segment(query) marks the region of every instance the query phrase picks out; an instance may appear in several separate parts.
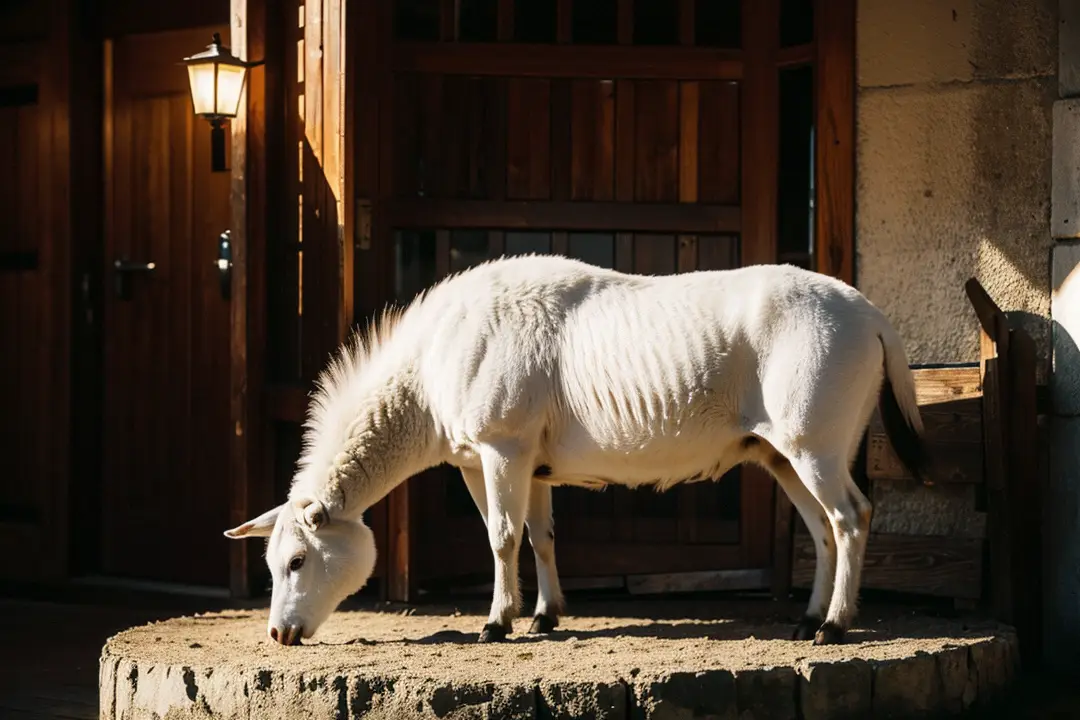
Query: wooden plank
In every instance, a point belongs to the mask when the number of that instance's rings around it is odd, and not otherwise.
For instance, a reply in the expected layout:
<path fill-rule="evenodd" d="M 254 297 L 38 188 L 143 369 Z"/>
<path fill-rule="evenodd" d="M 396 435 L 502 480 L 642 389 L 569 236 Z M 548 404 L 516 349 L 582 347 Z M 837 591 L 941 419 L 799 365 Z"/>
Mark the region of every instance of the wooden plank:
<path fill-rule="evenodd" d="M 455 42 L 458 38 L 460 5 L 459 0 L 439 0 L 439 37 L 442 42 Z"/>
<path fill-rule="evenodd" d="M 680 86 L 680 122 L 678 157 L 679 163 L 679 202 L 696 203 L 698 199 L 698 177 L 699 173 L 698 150 L 699 145 L 698 132 L 700 124 L 699 106 L 700 94 L 700 85 L 696 82 L 682 82 Z"/>
<path fill-rule="evenodd" d="M 617 79 L 626 78 L 660 80 L 739 80 L 745 72 L 739 52 L 720 48 L 580 45 L 551 45 L 528 43 L 435 43 L 401 42 L 393 45 L 392 69 L 396 72 L 439 73 L 453 75 L 585 79 Z"/>
<path fill-rule="evenodd" d="M 740 196 L 740 162 L 741 146 L 740 115 L 741 111 L 740 84 L 732 82 L 702 82 L 699 88 L 698 198 L 703 203 L 739 204 Z"/>
<path fill-rule="evenodd" d="M 572 39 L 573 11 L 573 5 L 575 0 L 556 0 L 556 42 L 563 45 L 571 43 Z"/>
<path fill-rule="evenodd" d="M 921 368 L 912 368 L 916 390 L 916 399 L 921 409 L 934 410 L 933 406 L 943 403 L 948 404 L 964 400 L 982 398 L 983 390 L 980 368 L 975 366 L 969 367 Z"/>
<path fill-rule="evenodd" d="M 387 203 L 386 209 L 391 223 L 402 227 L 425 228 L 528 229 L 545 228 L 599 232 L 617 230 L 649 232 L 672 232 L 694 234 L 717 234 L 738 233 L 741 229 L 741 215 L 739 207 L 711 205 L 689 205 L 674 203 L 637 204 L 613 202 L 498 202 L 462 200 L 395 199 Z"/>
<path fill-rule="evenodd" d="M 572 122 L 571 99 L 571 81 L 563 79 L 559 79 L 552 82 L 551 99 L 551 132 L 550 136 L 551 192 L 552 200 L 565 201 L 570 199 L 571 173 L 571 134 Z"/>
<path fill-rule="evenodd" d="M 546 200 L 551 198 L 551 84 L 547 79 L 515 79 L 507 81 L 507 197 L 516 200 Z"/>
<path fill-rule="evenodd" d="M 999 341 L 999 326 L 997 318 L 1003 314 L 1001 309 L 994 301 L 982 285 L 976 278 L 972 277 L 965 284 L 965 291 L 980 323 L 982 329 L 991 341 L 995 342 Z"/>
<path fill-rule="evenodd" d="M 1039 432 L 1036 402 L 1036 349 L 1034 341 L 1025 330 L 1018 328 L 1010 331 L 1008 368 L 1009 400 L 1007 423 L 1009 444 L 1005 447 L 1008 472 L 1009 522 L 1013 545 L 1011 549 L 1013 566 L 1012 593 L 1014 600 L 1014 620 L 1020 644 L 1021 661 L 1030 666 L 1041 660 L 1043 636 L 1043 584 L 1041 571 L 1043 560 L 1042 525 L 1042 488 L 1045 481 L 1040 472 Z"/>
<path fill-rule="evenodd" d="M 635 183 L 634 200 L 640 203 L 677 202 L 679 177 L 678 157 L 679 139 L 679 83 L 662 81 L 638 81 L 635 91 Z"/>
<path fill-rule="evenodd" d="M 615 83 L 611 80 L 577 80 L 572 83 L 570 147 L 571 161 L 571 199 L 606 201 L 614 200 L 615 108 Z"/>
<path fill-rule="evenodd" d="M 1009 470 L 1006 453 L 1010 442 L 1007 412 L 1009 407 L 1008 331 L 1005 316 L 1001 314 L 994 317 L 994 335 L 1000 339 L 998 343 L 991 342 L 989 333 L 982 331 L 983 403 L 983 423 L 985 455 L 985 477 L 987 508 L 987 536 L 989 560 L 989 603 L 994 616 L 1002 622 L 1014 623 L 1014 599 L 1011 584 L 1013 569 L 1011 548 L 1013 543 L 1009 520 L 1008 476 Z"/>
<path fill-rule="evenodd" d="M 274 167 L 268 132 L 279 128 L 267 115 L 267 108 L 280 104 L 282 48 L 275 27 L 281 11 L 277 2 L 251 2 L 247 0 L 231 0 L 231 48 L 236 56 L 243 59 L 265 59 L 266 63 L 249 71 L 245 94 L 238 116 L 232 120 L 230 204 L 232 212 L 233 265 L 230 310 L 231 339 L 230 344 L 230 417 L 232 428 L 230 521 L 236 526 L 272 502 L 272 487 L 262 479 L 269 476 L 261 443 L 266 435 L 262 410 L 266 338 L 265 245 L 274 207 L 266 172 Z M 260 549 L 250 542 L 230 542 L 230 591 L 234 597 L 249 597 L 265 584 L 265 569 L 259 565 Z"/>
<path fill-rule="evenodd" d="M 633 44 L 634 27 L 634 0 L 617 0 L 617 41 L 619 45 L 625 46 L 629 46 Z"/>
<path fill-rule="evenodd" d="M 741 102 L 742 145 L 741 150 L 741 204 L 744 216 L 741 255 L 743 265 L 774 263 L 776 258 L 779 148 L 779 81 L 777 68 L 779 0 L 760 0 L 743 4 L 742 31 L 745 63 Z"/>
<path fill-rule="evenodd" d="M 677 593 L 719 591 L 739 591 L 756 590 L 769 587 L 771 580 L 771 570 L 767 568 L 723 570 L 676 573 L 634 574 L 626 576 L 626 588 L 631 595 L 643 595 Z"/>
<path fill-rule="evenodd" d="M 388 556 L 387 581 L 387 594 L 389 601 L 410 602 L 412 598 L 413 579 L 411 550 L 410 515 L 410 482 L 407 480 L 396 488 L 387 496 Z"/>
<path fill-rule="evenodd" d="M 293 385 L 267 384 L 264 389 L 264 397 L 263 406 L 268 420 L 279 422 L 304 423 L 306 417 L 307 409 L 310 398 L 305 386 Z"/>
<path fill-rule="evenodd" d="M 635 83 L 627 80 L 616 81 L 615 196 L 617 201 L 629 203 L 633 201 L 636 169 L 636 137 L 635 126 L 636 120 Z"/>
<path fill-rule="evenodd" d="M 512 40 L 514 36 L 514 20 L 515 4 L 514 0 L 497 0 L 497 40 L 500 42 L 506 42 Z"/>
<path fill-rule="evenodd" d="M 983 434 L 981 397 L 927 406 L 921 408 L 925 432 L 925 440 L 931 461 L 929 480 L 935 483 L 983 483 Z M 867 456 L 867 474 L 872 479 L 914 480 L 897 456 L 886 434 L 879 412 L 875 411 L 868 429 Z"/>
<path fill-rule="evenodd" d="M 925 536 L 886 535 L 871 533 L 867 546 L 861 586 L 866 589 L 888 590 L 936 596 L 977 600 L 981 597 L 984 541 L 978 539 Z M 796 535 L 794 542 L 792 580 L 794 586 L 804 588 L 812 586 L 815 564 L 815 552 L 812 540 L 808 534 L 801 533 Z"/>
<path fill-rule="evenodd" d="M 678 32 L 680 45 L 685 46 L 693 46 L 695 42 L 695 18 L 696 0 L 678 0 Z"/>
<path fill-rule="evenodd" d="M 814 3 L 816 111 L 815 171 L 816 179 L 815 228 L 815 249 L 817 270 L 850 283 L 854 282 L 855 166 L 855 48 L 856 0 L 835 0 Z"/>

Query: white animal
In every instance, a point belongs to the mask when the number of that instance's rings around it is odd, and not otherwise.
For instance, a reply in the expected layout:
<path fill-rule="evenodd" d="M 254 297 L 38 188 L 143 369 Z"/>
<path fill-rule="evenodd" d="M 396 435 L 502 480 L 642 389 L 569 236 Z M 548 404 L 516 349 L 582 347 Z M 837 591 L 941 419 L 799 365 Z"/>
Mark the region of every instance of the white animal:
<path fill-rule="evenodd" d="M 815 541 L 817 565 L 809 607 L 794 636 L 821 644 L 841 642 L 854 617 L 872 506 L 850 477 L 849 470 L 885 379 L 881 413 L 893 445 L 913 473 L 922 474 L 922 426 L 910 371 L 900 339 L 883 314 L 855 289 L 833 278 L 789 266 L 768 265 L 666 276 L 629 275 L 556 256 L 527 256 L 488 262 L 435 285 L 401 312 L 387 313 L 374 331 L 350 344 L 321 376 L 306 426 L 305 445 L 287 502 L 225 533 L 230 538 L 269 536 L 266 555 L 273 582 L 268 634 L 285 645 L 310 637 L 344 598 L 360 589 L 372 574 L 376 553 L 373 534 L 362 522 L 361 514 L 413 474 L 446 461 L 458 467 L 486 525 L 494 560 L 495 589 L 480 642 L 504 639 L 520 606 L 517 555 L 526 525 L 537 563 L 539 594 L 531 632 L 550 632 L 563 606 L 555 559 L 551 495 L 553 486 L 655 485 L 661 491 L 684 481 L 718 478 L 737 463 L 756 462 L 769 469 L 800 513 Z"/>

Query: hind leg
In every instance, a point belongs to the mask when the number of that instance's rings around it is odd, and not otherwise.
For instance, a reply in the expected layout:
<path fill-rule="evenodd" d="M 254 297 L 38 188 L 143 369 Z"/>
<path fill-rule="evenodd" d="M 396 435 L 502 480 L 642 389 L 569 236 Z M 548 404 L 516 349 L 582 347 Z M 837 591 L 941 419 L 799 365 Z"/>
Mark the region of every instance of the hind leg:
<path fill-rule="evenodd" d="M 534 479 L 531 486 L 529 504 L 526 520 L 529 540 L 534 552 L 538 585 L 538 597 L 530 633 L 550 633 L 558 624 L 558 618 L 563 610 L 563 598 L 555 560 L 554 524 L 552 508 L 552 487 L 548 484 Z"/>
<path fill-rule="evenodd" d="M 804 453 L 791 459 L 792 465 L 806 487 L 822 507 L 831 526 L 835 541 L 837 558 L 833 591 L 823 623 L 814 638 L 814 645 L 834 644 L 841 643 L 857 612 L 858 595 L 866 544 L 869 532 L 872 510 L 871 504 L 855 484 L 849 472 L 843 456 L 828 458 Z"/>
<path fill-rule="evenodd" d="M 832 598 L 837 555 L 836 544 L 831 525 L 821 505 L 806 487 L 786 458 L 775 451 L 765 464 L 801 516 L 813 540 L 815 549 L 815 573 L 811 595 L 805 615 L 795 629 L 792 640 L 811 640 L 822 624 Z"/>

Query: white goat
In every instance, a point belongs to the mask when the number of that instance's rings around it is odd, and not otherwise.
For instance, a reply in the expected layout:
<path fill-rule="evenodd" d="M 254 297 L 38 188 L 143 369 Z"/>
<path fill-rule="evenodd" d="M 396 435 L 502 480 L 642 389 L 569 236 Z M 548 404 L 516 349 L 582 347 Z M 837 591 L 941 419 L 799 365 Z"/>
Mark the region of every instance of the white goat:
<path fill-rule="evenodd" d="M 361 514 L 411 475 L 446 461 L 458 467 L 486 525 L 494 560 L 495 593 L 480 642 L 504 639 L 520 606 L 517 559 L 525 525 L 537 562 L 539 596 L 530 632 L 551 632 L 563 607 L 556 566 L 551 501 L 552 486 L 654 485 L 662 491 L 682 482 L 717 478 L 747 460 L 766 466 L 797 508 L 815 541 L 817 565 L 809 607 L 793 636 L 819 644 L 840 643 L 854 616 L 872 507 L 848 473 L 882 386 L 882 419 L 901 458 L 918 476 L 922 465 L 922 426 L 903 343 L 881 312 L 855 289 L 833 278 L 788 266 L 771 265 L 657 277 L 624 274 L 556 256 L 529 256 L 488 262 L 441 282 L 346 348 L 321 376 L 306 425 L 305 446 L 287 502 L 225 533 L 230 538 L 269 536 L 266 555 L 273 582 L 268 635 L 289 645 L 311 636 L 344 598 L 361 588 L 372 573 L 376 553 L 373 534 L 362 522 Z"/>

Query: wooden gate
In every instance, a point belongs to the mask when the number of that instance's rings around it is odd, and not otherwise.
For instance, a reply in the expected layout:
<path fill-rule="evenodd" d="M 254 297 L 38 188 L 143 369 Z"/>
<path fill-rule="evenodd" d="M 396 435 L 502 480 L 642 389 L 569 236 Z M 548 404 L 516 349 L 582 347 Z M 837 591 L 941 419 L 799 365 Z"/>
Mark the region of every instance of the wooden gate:
<path fill-rule="evenodd" d="M 554 252 L 628 272 L 658 274 L 781 261 L 810 266 L 851 280 L 854 15 L 853 0 L 556 0 L 350 0 L 326 4 L 285 2 L 284 96 L 286 152 L 283 171 L 300 200 L 281 203 L 282 222 L 267 236 L 267 440 L 274 450 L 276 497 L 283 493 L 294 463 L 307 388 L 350 322 L 362 326 L 389 302 L 402 303 L 446 275 L 499 255 Z M 790 532 L 791 510 L 762 471 L 747 466 L 718 479 L 658 495 L 651 490 L 555 490 L 560 570 L 568 584 L 627 584 L 633 589 L 672 587 L 672 573 L 706 573 L 680 579 L 683 587 L 767 587 L 771 578 L 788 578 L 789 555 L 773 553 L 777 536 Z M 408 599 L 412 591 L 487 580 L 492 567 L 482 522 L 456 470 L 443 467 L 411 478 L 370 513 L 381 547 L 376 574 L 391 599 Z M 529 580 L 532 556 L 524 547 L 523 580 Z"/>
<path fill-rule="evenodd" d="M 393 20 L 380 129 L 394 128 L 381 145 L 379 183 L 386 194 L 373 242 L 389 244 L 393 299 L 406 303 L 416 292 L 448 274 L 500 255 L 555 252 L 632 273 L 664 274 L 778 261 L 777 218 L 780 178 L 780 8 L 776 2 L 489 2 L 433 3 L 399 0 Z M 718 482 L 689 485 L 661 495 L 650 489 L 554 490 L 560 572 L 564 576 L 642 588 L 666 584 L 656 574 L 741 570 L 713 575 L 717 587 L 768 587 L 773 527 L 774 483 L 757 468 L 736 468 Z M 427 589 L 489 577 L 492 564 L 483 523 L 456 470 L 444 466 L 411 480 L 395 522 L 408 521 L 408 585 Z M 810 251 L 805 211 L 801 245 L 789 259 L 806 264 Z M 533 556 L 523 547 L 523 574 L 529 575 Z M 808 170 L 810 143 L 801 146 Z"/>

